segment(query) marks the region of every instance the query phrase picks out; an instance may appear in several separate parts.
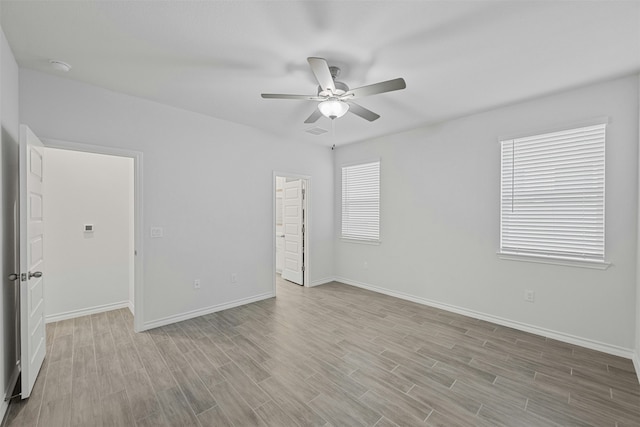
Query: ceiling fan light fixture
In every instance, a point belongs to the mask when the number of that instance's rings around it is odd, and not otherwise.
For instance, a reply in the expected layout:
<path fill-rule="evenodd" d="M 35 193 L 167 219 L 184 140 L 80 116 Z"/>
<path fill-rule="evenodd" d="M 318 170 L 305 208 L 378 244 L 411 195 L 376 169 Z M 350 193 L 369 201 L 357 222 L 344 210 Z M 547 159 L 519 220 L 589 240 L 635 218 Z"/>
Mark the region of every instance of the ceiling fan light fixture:
<path fill-rule="evenodd" d="M 326 117 L 332 119 L 339 118 L 343 116 L 347 113 L 349 109 L 349 105 L 345 102 L 335 98 L 330 98 L 330 99 L 323 101 L 318 104 L 318 108 L 321 113 Z"/>

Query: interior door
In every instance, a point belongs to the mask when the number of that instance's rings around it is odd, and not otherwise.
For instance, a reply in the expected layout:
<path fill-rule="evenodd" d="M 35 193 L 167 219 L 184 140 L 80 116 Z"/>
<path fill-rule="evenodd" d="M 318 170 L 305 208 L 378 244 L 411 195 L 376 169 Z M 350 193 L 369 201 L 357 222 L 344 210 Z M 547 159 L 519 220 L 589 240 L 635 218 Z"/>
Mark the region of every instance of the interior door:
<path fill-rule="evenodd" d="M 282 271 L 282 278 L 303 286 L 304 268 L 304 235 L 303 222 L 304 218 L 303 203 L 304 194 L 302 180 L 298 179 L 284 183 L 283 207 L 284 243 L 284 263 Z"/>
<path fill-rule="evenodd" d="M 42 143 L 26 125 L 21 125 L 20 130 L 20 266 L 21 270 L 20 285 L 21 373 L 21 399 L 29 397 L 32 389 L 45 357 L 46 343 L 44 302 L 43 215 L 43 182 L 42 177 L 44 148 Z"/>

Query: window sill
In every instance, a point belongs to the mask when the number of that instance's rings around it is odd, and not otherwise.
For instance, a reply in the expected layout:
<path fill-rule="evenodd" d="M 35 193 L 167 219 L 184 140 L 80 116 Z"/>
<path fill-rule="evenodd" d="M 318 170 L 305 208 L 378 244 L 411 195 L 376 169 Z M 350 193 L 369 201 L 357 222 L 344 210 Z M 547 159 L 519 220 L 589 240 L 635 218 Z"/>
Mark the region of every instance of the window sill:
<path fill-rule="evenodd" d="M 575 267 L 605 270 L 611 266 L 611 262 L 604 261 L 586 260 L 563 258 L 558 258 L 532 255 L 517 253 L 501 252 L 496 253 L 500 259 L 514 261 L 538 263 Z"/>
<path fill-rule="evenodd" d="M 340 241 L 347 243 L 351 243 L 369 245 L 379 245 L 381 244 L 381 240 L 365 240 L 340 237 Z"/>

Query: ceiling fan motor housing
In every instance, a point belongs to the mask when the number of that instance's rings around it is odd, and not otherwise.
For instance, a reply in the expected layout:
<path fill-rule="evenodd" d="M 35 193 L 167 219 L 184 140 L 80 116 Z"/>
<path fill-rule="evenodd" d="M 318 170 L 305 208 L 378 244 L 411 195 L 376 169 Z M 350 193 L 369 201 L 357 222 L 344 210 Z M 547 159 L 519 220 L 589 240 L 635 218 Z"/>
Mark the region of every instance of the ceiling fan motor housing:
<path fill-rule="evenodd" d="M 341 71 L 339 67 L 335 66 L 329 66 L 329 71 L 333 81 L 336 91 L 332 93 L 327 90 L 323 90 L 322 86 L 318 86 L 318 90 L 317 92 L 319 96 L 327 96 L 329 97 L 334 96 L 338 96 L 342 95 L 347 92 L 348 92 L 349 88 L 345 83 L 341 82 L 335 80 L 339 75 Z"/>
<path fill-rule="evenodd" d="M 345 83 L 337 81 L 334 81 L 334 85 L 336 89 L 336 91 L 332 93 L 329 91 L 323 90 L 321 86 L 318 86 L 318 92 L 317 92 L 319 96 L 339 96 L 349 91 L 349 88 Z"/>

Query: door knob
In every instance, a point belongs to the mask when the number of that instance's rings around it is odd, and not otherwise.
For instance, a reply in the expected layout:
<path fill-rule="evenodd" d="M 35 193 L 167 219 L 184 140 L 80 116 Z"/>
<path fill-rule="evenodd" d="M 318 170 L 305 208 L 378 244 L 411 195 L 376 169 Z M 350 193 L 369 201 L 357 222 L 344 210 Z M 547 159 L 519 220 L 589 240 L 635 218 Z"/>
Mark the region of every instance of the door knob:
<path fill-rule="evenodd" d="M 42 272 L 36 271 L 38 272 L 29 272 L 28 276 L 30 280 L 33 277 L 39 278 L 42 277 Z"/>
<path fill-rule="evenodd" d="M 19 276 L 18 274 L 14 273 L 13 273 L 8 276 L 9 281 L 14 281 L 18 280 Z"/>

